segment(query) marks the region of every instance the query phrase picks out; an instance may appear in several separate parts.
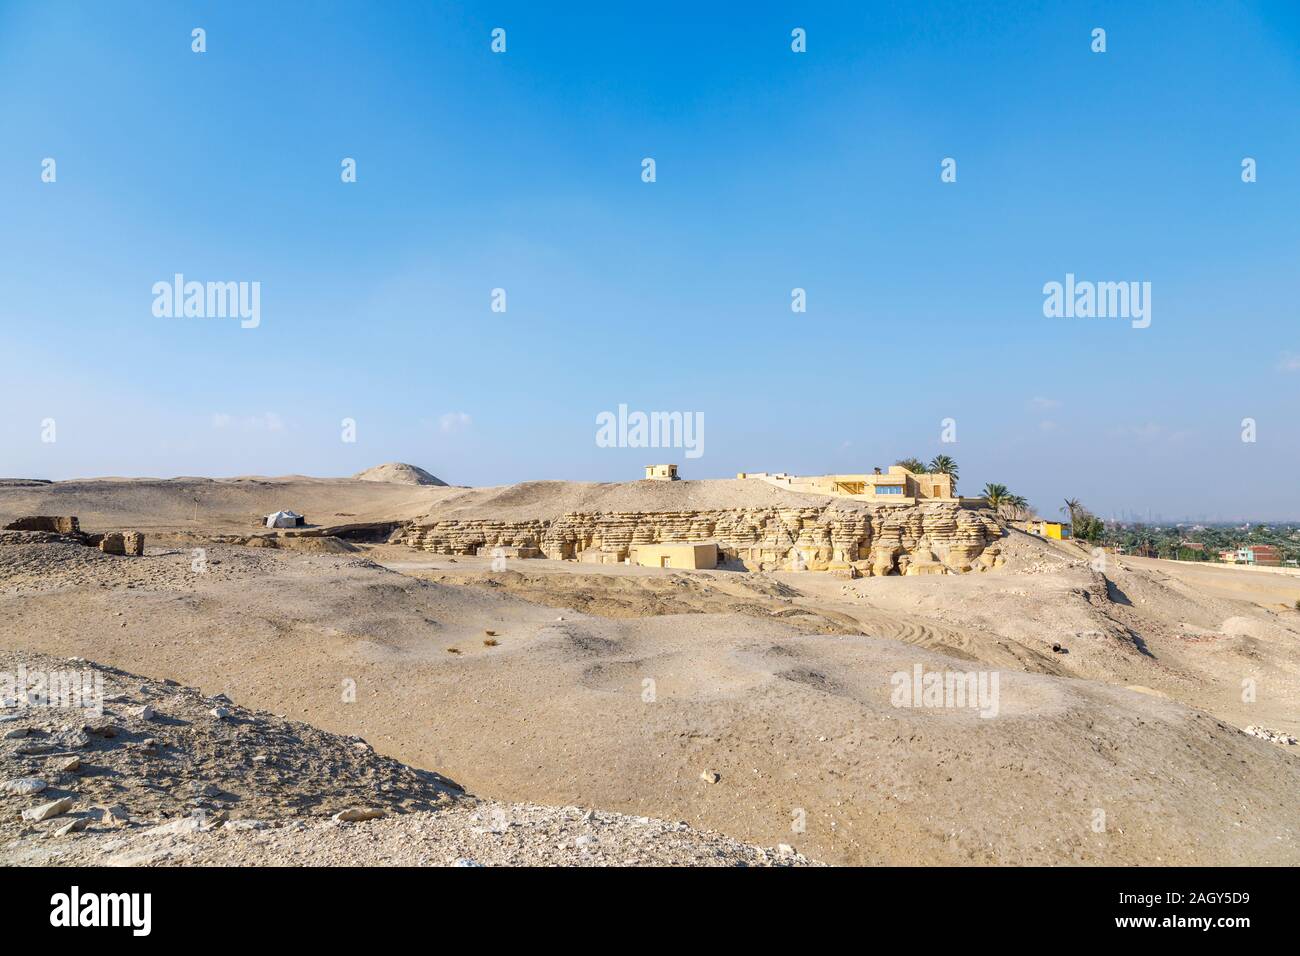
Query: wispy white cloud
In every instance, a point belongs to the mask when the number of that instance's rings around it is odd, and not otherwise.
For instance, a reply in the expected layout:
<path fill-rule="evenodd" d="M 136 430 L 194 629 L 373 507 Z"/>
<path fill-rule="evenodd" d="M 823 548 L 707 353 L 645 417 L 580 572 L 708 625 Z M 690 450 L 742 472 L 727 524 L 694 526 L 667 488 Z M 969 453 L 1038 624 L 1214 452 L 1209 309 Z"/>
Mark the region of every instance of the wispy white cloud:
<path fill-rule="evenodd" d="M 1117 438 L 1133 439 L 1148 444 L 1166 444 L 1181 443 L 1194 434 L 1191 430 L 1171 430 L 1161 424 L 1148 422 L 1146 423 L 1123 426 L 1111 430 L 1110 435 Z"/>
<path fill-rule="evenodd" d="M 448 412 L 440 416 L 439 421 L 439 428 L 445 433 L 453 433 L 468 428 L 472 422 L 472 417 L 468 414 L 464 412 Z"/>
<path fill-rule="evenodd" d="M 1053 409 L 1059 407 L 1061 403 L 1059 400 L 1040 396 L 1031 399 L 1029 403 L 1034 409 L 1043 410 Z"/>
<path fill-rule="evenodd" d="M 1284 353 L 1278 367 L 1282 372 L 1295 372 L 1300 371 L 1300 354 L 1287 352 L 1289 353 Z"/>
<path fill-rule="evenodd" d="M 278 432 L 284 430 L 284 422 L 278 413 L 270 412 L 238 418 L 227 413 L 219 412 L 211 416 L 212 427 L 218 429 L 235 429 L 253 431 L 259 431 Z"/>

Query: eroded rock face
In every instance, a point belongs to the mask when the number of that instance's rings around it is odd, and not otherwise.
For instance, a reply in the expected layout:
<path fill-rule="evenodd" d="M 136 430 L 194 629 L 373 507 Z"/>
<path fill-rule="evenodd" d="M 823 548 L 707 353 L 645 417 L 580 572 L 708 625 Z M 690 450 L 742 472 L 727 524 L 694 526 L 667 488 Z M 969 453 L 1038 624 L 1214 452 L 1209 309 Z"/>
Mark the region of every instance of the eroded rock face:
<path fill-rule="evenodd" d="M 860 574 L 945 573 L 988 568 L 1002 563 L 996 542 L 1004 532 L 990 515 L 951 503 L 932 503 L 849 511 L 823 507 L 654 512 L 570 513 L 553 520 L 427 519 L 404 528 L 397 539 L 414 548 L 445 554 L 474 554 L 493 547 L 537 549 L 551 559 L 574 559 L 585 553 L 602 552 L 621 560 L 633 545 L 716 541 L 722 557 L 752 570 L 856 568 Z"/>

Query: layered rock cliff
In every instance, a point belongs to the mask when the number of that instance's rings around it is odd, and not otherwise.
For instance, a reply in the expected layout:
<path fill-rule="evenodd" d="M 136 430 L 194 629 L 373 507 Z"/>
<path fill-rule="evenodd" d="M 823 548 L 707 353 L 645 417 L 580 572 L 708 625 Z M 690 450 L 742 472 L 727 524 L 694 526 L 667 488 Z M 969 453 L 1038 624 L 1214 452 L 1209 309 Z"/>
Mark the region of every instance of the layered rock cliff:
<path fill-rule="evenodd" d="M 856 573 L 880 575 L 961 572 L 1000 565 L 1001 527 L 988 513 L 966 509 L 954 502 L 933 503 L 849 510 L 833 507 L 779 507 L 653 512 L 569 512 L 555 519 L 540 518 L 510 521 L 477 518 L 421 519 L 398 531 L 394 538 L 414 548 L 445 554 L 474 554 L 498 547 L 523 553 L 540 552 L 549 558 L 621 561 L 632 545 L 716 541 L 722 559 L 755 570 L 855 568 Z"/>

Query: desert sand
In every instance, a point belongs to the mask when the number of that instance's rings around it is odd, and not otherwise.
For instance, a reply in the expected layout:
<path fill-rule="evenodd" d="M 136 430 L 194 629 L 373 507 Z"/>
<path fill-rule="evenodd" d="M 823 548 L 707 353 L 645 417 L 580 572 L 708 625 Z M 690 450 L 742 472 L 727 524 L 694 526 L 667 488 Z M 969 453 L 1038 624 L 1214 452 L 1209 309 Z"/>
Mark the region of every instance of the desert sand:
<path fill-rule="evenodd" d="M 258 516 L 282 507 L 304 512 L 315 529 L 405 522 L 429 513 L 540 518 L 574 510 L 760 507 L 815 498 L 748 481 L 588 484 L 544 482 L 484 490 L 370 480 L 287 478 L 94 480 L 0 487 L 0 524 L 26 514 L 78 514 L 84 530 L 142 529 L 149 535 L 144 557 L 122 558 L 70 543 L 10 539 L 0 545 L 0 652 L 81 659 L 186 686 L 344 738 L 362 737 L 378 755 L 453 782 L 487 806 L 526 806 L 557 844 L 568 809 L 684 823 L 690 833 L 720 833 L 735 861 L 762 861 L 755 847 L 788 846 L 808 859 L 838 864 L 1300 864 L 1299 749 L 1244 733 L 1247 726 L 1300 734 L 1300 615 L 1292 607 L 1300 584 L 1257 574 L 1205 586 L 1205 569 L 1121 557 L 1094 571 L 1084 550 L 1009 531 L 1001 543 L 1006 565 L 978 573 L 848 580 L 823 572 L 678 571 L 525 559 L 494 571 L 487 557 L 432 555 L 363 535 L 320 537 L 315 549 L 248 547 Z M 892 676 L 927 671 L 997 673 L 1001 692 L 996 717 L 968 708 L 896 706 Z M 303 812 L 304 838 L 280 826 L 259 851 L 206 844 L 177 854 L 174 861 L 285 860 L 308 844 L 326 804 Z M 394 852 L 447 810 L 420 809 L 361 824 Z M 257 814 L 257 797 L 227 774 L 230 820 Z M 14 835 L 0 855 L 17 863 L 38 859 L 37 832 Z M 62 837 L 72 858 L 99 859 L 94 826 Z M 428 862 L 475 854 L 447 836 Z M 139 813 L 158 826 L 180 807 L 141 805 Z M 487 863 L 501 835 L 476 824 Z M 621 863 L 645 854 L 629 844 L 597 862 Z"/>

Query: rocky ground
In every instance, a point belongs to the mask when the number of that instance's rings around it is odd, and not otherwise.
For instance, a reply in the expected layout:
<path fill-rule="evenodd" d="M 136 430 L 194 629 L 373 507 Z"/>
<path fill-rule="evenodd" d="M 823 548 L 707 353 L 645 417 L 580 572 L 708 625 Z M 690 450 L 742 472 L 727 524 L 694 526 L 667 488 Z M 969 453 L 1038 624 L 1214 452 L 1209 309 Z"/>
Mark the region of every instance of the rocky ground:
<path fill-rule="evenodd" d="M 360 737 L 342 737 L 167 681 L 156 681 L 75 658 L 2 653 L 0 674 L 76 674 L 89 694 L 71 701 L 92 707 L 50 706 L 60 701 L 1 699 L 0 705 L 0 863 L 46 865 L 801 865 L 808 861 L 788 847 L 766 850 L 677 823 L 569 807 L 557 808 L 476 800 L 439 774 L 414 769 L 378 754 Z"/>

